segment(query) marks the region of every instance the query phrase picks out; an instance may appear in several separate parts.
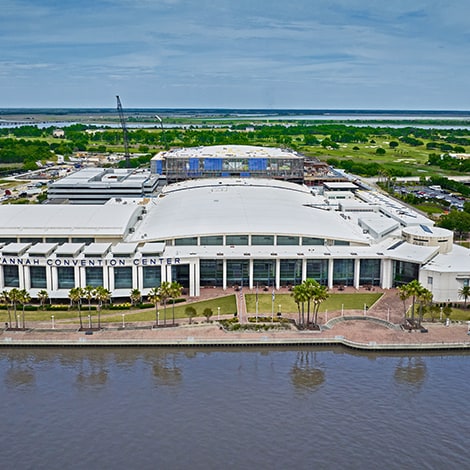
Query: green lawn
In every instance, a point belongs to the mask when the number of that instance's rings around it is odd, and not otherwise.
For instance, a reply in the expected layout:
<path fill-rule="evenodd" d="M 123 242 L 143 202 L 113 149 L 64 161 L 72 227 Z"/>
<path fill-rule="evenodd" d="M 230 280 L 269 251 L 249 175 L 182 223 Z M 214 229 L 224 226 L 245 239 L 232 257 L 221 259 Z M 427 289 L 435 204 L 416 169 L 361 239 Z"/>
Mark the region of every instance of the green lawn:
<path fill-rule="evenodd" d="M 213 312 L 213 318 L 217 317 L 219 306 L 221 315 L 229 314 L 233 315 L 236 311 L 236 302 L 235 295 L 233 294 L 227 296 L 214 299 L 190 303 L 183 303 L 175 304 L 175 318 L 186 318 L 185 309 L 188 305 L 192 305 L 197 310 L 197 316 L 205 319 L 202 314 L 205 308 L 211 308 Z M 101 322 L 105 323 L 122 321 L 122 313 L 125 313 L 125 320 L 130 322 L 139 321 L 155 321 L 155 309 L 153 308 L 139 310 L 133 309 L 119 311 L 106 309 L 101 310 Z M 69 320 L 78 321 L 78 311 L 76 308 L 71 310 L 37 311 L 26 311 L 25 314 L 26 327 L 30 321 L 50 321 L 53 314 L 55 320 Z M 99 313 L 95 310 L 88 311 L 87 305 L 82 305 L 82 320 L 86 325 L 88 321 L 88 314 L 90 314 L 93 324 L 96 324 Z M 3 325 L 8 319 L 8 314 L 7 310 L 0 310 L 0 321 Z M 167 321 L 172 319 L 172 305 L 169 301 L 166 311 Z M 160 319 L 163 323 L 164 315 L 164 307 L 159 305 Z M 17 309 L 17 314 L 22 315 L 21 309 Z M 14 314 L 12 310 L 12 320 L 15 324 Z"/>
<path fill-rule="evenodd" d="M 365 304 L 369 307 L 373 305 L 382 295 L 381 293 L 355 293 L 351 294 L 345 293 L 332 293 L 326 301 L 321 304 L 319 312 L 341 310 L 342 306 L 344 310 L 352 310 L 363 309 Z M 298 313 L 298 308 L 290 294 L 276 294 L 274 302 L 274 313 L 277 313 L 281 304 L 281 313 Z M 258 294 L 258 313 L 272 314 L 272 294 Z M 256 314 L 256 294 L 245 294 L 248 314 Z"/>

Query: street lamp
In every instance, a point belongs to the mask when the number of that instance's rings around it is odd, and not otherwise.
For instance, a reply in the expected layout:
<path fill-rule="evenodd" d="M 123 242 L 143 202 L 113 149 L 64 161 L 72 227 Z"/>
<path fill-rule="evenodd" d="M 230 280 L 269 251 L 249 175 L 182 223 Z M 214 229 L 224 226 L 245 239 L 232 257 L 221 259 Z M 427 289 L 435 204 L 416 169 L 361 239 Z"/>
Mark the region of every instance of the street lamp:
<path fill-rule="evenodd" d="M 92 315 L 88 314 L 88 321 L 89 327 L 91 330 L 91 316 Z"/>
<path fill-rule="evenodd" d="M 52 315 L 51 318 L 52 325 L 52 329 L 53 329 L 55 328 L 54 315 Z"/>
<path fill-rule="evenodd" d="M 120 314 L 122 315 L 122 328 L 125 328 L 125 315 L 124 313 Z"/>
<path fill-rule="evenodd" d="M 220 307 L 217 307 L 218 315 L 218 322 L 220 319 Z"/>

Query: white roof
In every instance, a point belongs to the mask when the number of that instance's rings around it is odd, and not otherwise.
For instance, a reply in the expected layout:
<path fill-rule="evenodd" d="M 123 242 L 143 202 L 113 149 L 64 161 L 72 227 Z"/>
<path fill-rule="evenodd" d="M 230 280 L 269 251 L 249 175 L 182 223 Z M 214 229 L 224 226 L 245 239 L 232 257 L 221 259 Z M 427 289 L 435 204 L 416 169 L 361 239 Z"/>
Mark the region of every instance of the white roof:
<path fill-rule="evenodd" d="M 451 253 L 440 254 L 433 258 L 425 267 L 425 269 L 440 272 L 453 272 L 462 273 L 470 277 L 470 249 L 465 248 L 455 244 L 454 245 Z"/>
<path fill-rule="evenodd" d="M 193 181 L 186 181 L 167 186 L 161 196 L 148 205 L 148 213 L 142 222 L 136 226 L 135 233 L 128 237 L 127 241 L 155 240 L 221 234 L 273 234 L 337 239 L 368 244 L 368 240 L 356 224 L 349 223 L 337 213 L 316 208 L 311 206 L 314 200 L 308 188 L 292 183 L 264 179 L 248 178 L 250 179 L 223 178 L 221 179 L 204 179 Z"/>
<path fill-rule="evenodd" d="M 34 236 L 38 237 L 65 236 L 110 236 L 114 237 L 124 236 L 129 222 L 133 214 L 141 209 L 134 205 L 86 205 L 0 205 L 0 236 L 5 237 L 11 236 L 16 237 Z"/>
<path fill-rule="evenodd" d="M 156 155 L 153 159 L 158 160 L 165 158 L 230 158 L 228 157 L 242 158 L 304 158 L 292 150 L 273 147 L 267 147 L 243 145 L 216 145 L 214 146 L 207 146 L 183 148 L 177 148 L 162 152 Z"/>

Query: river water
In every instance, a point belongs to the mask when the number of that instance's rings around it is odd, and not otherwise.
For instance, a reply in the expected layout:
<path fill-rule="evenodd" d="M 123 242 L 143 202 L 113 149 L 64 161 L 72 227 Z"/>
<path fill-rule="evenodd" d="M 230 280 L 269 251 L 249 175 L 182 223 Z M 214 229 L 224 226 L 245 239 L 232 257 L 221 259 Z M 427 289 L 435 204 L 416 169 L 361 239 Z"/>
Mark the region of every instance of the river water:
<path fill-rule="evenodd" d="M 470 460 L 469 435 L 470 359 L 466 354 L 398 354 L 388 355 L 356 353 L 341 349 L 183 349 L 0 349 L 1 434 L 0 461 L 3 469 L 342 469 L 468 468 Z"/>

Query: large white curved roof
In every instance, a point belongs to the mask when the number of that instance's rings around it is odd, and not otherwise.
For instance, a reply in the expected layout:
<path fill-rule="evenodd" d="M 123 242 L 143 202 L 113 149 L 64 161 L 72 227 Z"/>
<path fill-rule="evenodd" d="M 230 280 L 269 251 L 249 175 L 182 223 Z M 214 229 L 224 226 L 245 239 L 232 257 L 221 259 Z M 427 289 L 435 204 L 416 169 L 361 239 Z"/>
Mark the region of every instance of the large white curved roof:
<path fill-rule="evenodd" d="M 205 235 L 228 234 L 271 234 L 325 238 L 368 244 L 368 240 L 359 227 L 347 221 L 336 212 L 324 210 L 312 207 L 313 197 L 307 188 L 293 183 L 264 179 L 248 179 L 222 178 L 180 182 L 167 186 L 161 196 L 148 205 L 148 213 L 127 241 L 160 240 Z"/>

